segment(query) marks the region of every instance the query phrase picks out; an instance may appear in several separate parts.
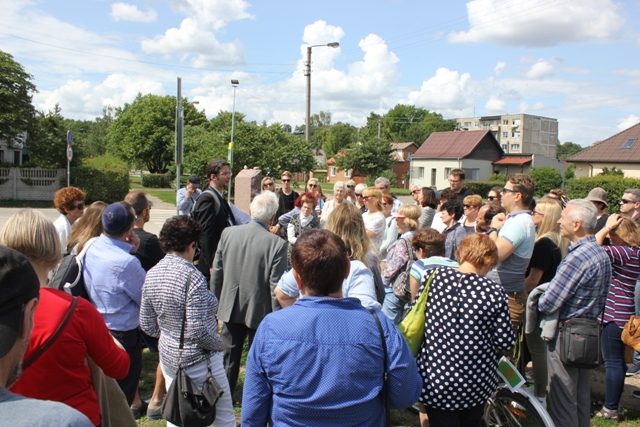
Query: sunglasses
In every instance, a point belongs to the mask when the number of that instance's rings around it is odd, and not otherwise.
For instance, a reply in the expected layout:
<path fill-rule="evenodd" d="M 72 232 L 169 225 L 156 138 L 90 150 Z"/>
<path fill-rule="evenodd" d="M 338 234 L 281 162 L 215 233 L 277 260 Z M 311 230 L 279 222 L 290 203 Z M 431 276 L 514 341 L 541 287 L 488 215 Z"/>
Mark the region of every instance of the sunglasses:
<path fill-rule="evenodd" d="M 420 190 L 414 190 L 410 193 L 412 194 L 416 194 L 420 192 Z"/>
<path fill-rule="evenodd" d="M 308 184 L 308 187 L 314 187 L 312 188 L 318 187 L 318 184 Z"/>
<path fill-rule="evenodd" d="M 373 196 L 363 196 L 363 200 L 367 201 L 368 200 Z"/>
<path fill-rule="evenodd" d="M 77 209 L 81 210 L 85 208 L 85 206 L 84 202 L 81 202 L 73 205 L 73 209 Z"/>
<path fill-rule="evenodd" d="M 475 206 L 467 204 L 465 204 L 464 203 L 463 208 L 468 209 L 475 208 Z"/>
<path fill-rule="evenodd" d="M 355 193 L 355 196 L 358 197 L 363 197 L 362 193 Z"/>
<path fill-rule="evenodd" d="M 272 182 L 266 182 L 265 181 L 264 186 L 272 186 L 275 184 Z"/>
<path fill-rule="evenodd" d="M 634 201 L 629 200 L 625 199 L 621 199 L 619 203 L 620 203 L 620 205 L 632 203 L 634 203 Z"/>
<path fill-rule="evenodd" d="M 513 193 L 518 193 L 518 191 L 511 189 L 509 189 L 505 187 L 506 188 L 502 188 L 501 192 L 504 193 L 508 193 L 506 192 Z"/>
<path fill-rule="evenodd" d="M 289 182 L 292 180 L 288 179 L 281 179 L 282 182 Z"/>
<path fill-rule="evenodd" d="M 486 198 L 490 201 L 493 201 L 494 200 L 498 198 L 495 196 L 489 196 Z"/>
<path fill-rule="evenodd" d="M 354 189 L 355 187 L 356 186 L 348 185 L 347 184 L 347 188 L 349 188 Z"/>

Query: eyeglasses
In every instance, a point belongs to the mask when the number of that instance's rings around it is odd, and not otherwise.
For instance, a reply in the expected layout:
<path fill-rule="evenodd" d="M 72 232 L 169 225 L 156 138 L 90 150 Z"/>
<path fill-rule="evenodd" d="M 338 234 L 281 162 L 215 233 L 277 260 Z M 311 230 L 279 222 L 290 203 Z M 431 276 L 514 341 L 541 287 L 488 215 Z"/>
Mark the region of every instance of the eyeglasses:
<path fill-rule="evenodd" d="M 272 186 L 275 184 L 272 182 L 266 182 L 262 185 L 267 186 Z"/>
<path fill-rule="evenodd" d="M 506 188 L 502 188 L 501 192 L 504 193 L 508 193 L 506 192 L 512 193 L 516 193 L 520 192 L 512 189 L 509 189 L 505 187 Z"/>
<path fill-rule="evenodd" d="M 634 203 L 634 201 L 629 200 L 625 199 L 621 199 L 619 203 L 621 205 L 625 204 Z"/>
<path fill-rule="evenodd" d="M 75 210 L 76 209 L 81 210 L 85 208 L 85 206 L 84 202 L 80 202 L 78 203 L 73 205 L 73 209 Z"/>
<path fill-rule="evenodd" d="M 360 193 L 355 193 L 355 196 L 358 197 L 362 197 L 364 196 Z"/>
<path fill-rule="evenodd" d="M 412 191 L 411 190 L 411 194 L 416 194 L 420 192 L 421 191 L 417 189 Z"/>
<path fill-rule="evenodd" d="M 368 200 L 373 196 L 363 196 L 363 200 L 367 201 Z"/>
<path fill-rule="evenodd" d="M 289 182 L 292 180 L 288 179 L 281 179 L 282 182 Z"/>
<path fill-rule="evenodd" d="M 544 216 L 545 214 L 539 211 L 535 210 L 532 212 L 532 216 L 535 215 Z"/>
<path fill-rule="evenodd" d="M 490 201 L 494 201 L 493 200 L 497 199 L 497 196 L 489 196 L 486 198 Z"/>
<path fill-rule="evenodd" d="M 347 185 L 347 189 L 348 188 L 354 189 L 356 187 L 352 185 Z"/>

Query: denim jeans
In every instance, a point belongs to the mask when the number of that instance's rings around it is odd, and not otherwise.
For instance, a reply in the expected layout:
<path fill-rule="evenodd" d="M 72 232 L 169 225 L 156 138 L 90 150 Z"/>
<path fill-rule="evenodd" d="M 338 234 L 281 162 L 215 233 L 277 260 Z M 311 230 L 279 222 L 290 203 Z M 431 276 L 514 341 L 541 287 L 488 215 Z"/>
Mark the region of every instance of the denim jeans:
<path fill-rule="evenodd" d="M 622 329 L 612 321 L 604 325 L 601 335 L 601 346 L 605 367 L 605 393 L 604 406 L 608 409 L 617 410 L 624 386 L 626 367 L 624 356 L 625 346 L 621 340 L 621 335 Z"/>
<path fill-rule="evenodd" d="M 212 426 L 219 427 L 236 427 L 236 422 L 230 392 L 229 385 L 223 364 L 223 352 L 212 352 L 209 361 L 204 361 L 186 368 L 186 372 L 192 380 L 201 385 L 207 377 L 208 370 L 207 367 L 210 366 L 212 376 L 215 380 L 224 390 L 216 404 L 216 417 Z M 173 381 L 175 374 L 174 372 L 169 372 L 165 366 L 161 363 L 161 367 L 165 380 L 165 384 L 167 391 Z M 175 425 L 167 422 L 167 427 Z"/>
<path fill-rule="evenodd" d="M 402 321 L 404 313 L 405 303 L 397 298 L 392 291 L 387 291 L 381 310 L 383 313 L 397 325 Z"/>

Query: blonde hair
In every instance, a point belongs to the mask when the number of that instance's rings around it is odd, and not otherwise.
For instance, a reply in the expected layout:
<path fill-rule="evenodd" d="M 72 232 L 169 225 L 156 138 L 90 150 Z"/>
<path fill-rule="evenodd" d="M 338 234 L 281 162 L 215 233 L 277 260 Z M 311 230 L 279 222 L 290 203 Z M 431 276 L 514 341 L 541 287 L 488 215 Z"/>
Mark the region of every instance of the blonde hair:
<path fill-rule="evenodd" d="M 415 205 L 404 204 L 399 207 L 397 214 L 404 217 L 404 225 L 410 230 L 417 230 L 419 226 L 418 221 L 421 215 L 422 211 L 419 206 Z"/>
<path fill-rule="evenodd" d="M 57 265 L 61 258 L 62 254 L 62 250 L 59 236 L 53 223 L 40 212 L 32 209 L 23 209 L 9 217 L 0 230 L 0 244 L 4 245 L 20 252 L 28 258 L 36 270 L 42 268 L 50 270 Z"/>
<path fill-rule="evenodd" d="M 378 211 L 382 211 L 382 199 L 383 195 L 382 191 L 381 191 L 375 187 L 367 187 L 363 192 L 363 197 L 375 197 L 376 199 L 376 204 Z"/>
<path fill-rule="evenodd" d="M 478 208 L 482 206 L 482 198 L 480 195 L 474 194 L 473 195 L 469 195 L 463 198 L 463 205 L 469 205 Z"/>
<path fill-rule="evenodd" d="M 66 250 L 70 253 L 75 247 L 76 253 L 79 253 L 87 242 L 92 238 L 100 235 L 103 231 L 101 219 L 102 214 L 107 205 L 105 202 L 97 201 L 91 204 L 85 211 L 83 215 L 74 223 L 68 242 Z"/>
<path fill-rule="evenodd" d="M 635 247 L 640 245 L 639 228 L 635 221 L 629 218 L 623 217 L 621 222 L 618 227 L 611 231 L 616 235 L 622 240 L 629 246 Z"/>
<path fill-rule="evenodd" d="M 342 203 L 335 208 L 329 216 L 325 228 L 339 236 L 344 242 L 347 248 L 347 252 L 352 260 L 358 260 L 369 266 L 367 255 L 369 251 L 370 244 L 370 240 L 366 233 L 365 225 L 360 212 L 358 208 L 351 204 L 347 203 Z"/>
<path fill-rule="evenodd" d="M 567 238 L 561 236 L 560 231 L 560 227 L 558 221 L 560 219 L 562 211 L 562 206 L 558 200 L 548 197 L 543 197 L 536 202 L 535 210 L 543 214 L 543 218 L 536 235 L 536 241 L 537 241 L 543 238 L 548 238 L 559 247 L 563 258 L 566 256 L 570 242 Z"/>

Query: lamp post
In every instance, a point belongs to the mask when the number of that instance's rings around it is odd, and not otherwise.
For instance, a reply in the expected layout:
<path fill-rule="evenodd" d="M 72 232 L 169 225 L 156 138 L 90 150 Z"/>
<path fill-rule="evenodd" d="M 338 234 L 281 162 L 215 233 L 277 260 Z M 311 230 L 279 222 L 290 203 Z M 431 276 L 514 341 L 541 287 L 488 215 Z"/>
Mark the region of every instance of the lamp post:
<path fill-rule="evenodd" d="M 231 84 L 233 88 L 233 98 L 232 117 L 231 140 L 228 147 L 228 163 L 229 161 L 231 172 L 233 169 L 233 151 L 234 147 L 235 125 L 235 107 L 236 89 L 239 84 L 239 81 L 235 79 L 231 79 Z M 233 183 L 233 178 L 229 181 L 228 196 L 227 196 L 229 203 L 231 198 Z"/>
<path fill-rule="evenodd" d="M 306 61 L 304 74 L 306 77 L 306 107 L 305 130 L 305 140 L 309 145 L 310 139 L 311 111 L 310 113 L 311 105 L 311 60 L 312 48 L 317 47 L 328 47 L 335 48 L 339 47 L 339 42 L 330 42 L 332 43 L 325 44 L 313 45 L 307 46 L 307 61 Z"/>

